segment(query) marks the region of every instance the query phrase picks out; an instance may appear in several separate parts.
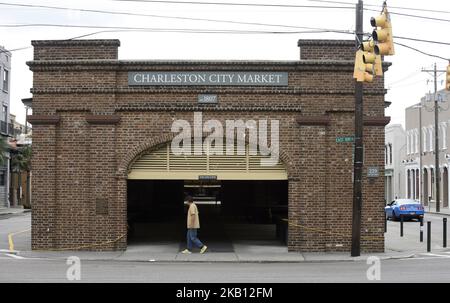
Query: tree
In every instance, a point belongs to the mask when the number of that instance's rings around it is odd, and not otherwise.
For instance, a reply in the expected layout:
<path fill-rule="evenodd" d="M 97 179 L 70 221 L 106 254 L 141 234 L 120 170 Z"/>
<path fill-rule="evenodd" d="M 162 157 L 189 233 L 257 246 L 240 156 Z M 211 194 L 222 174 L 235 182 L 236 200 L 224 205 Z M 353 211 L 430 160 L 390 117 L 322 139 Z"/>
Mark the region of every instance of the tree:
<path fill-rule="evenodd" d="M 20 197 L 21 179 L 22 181 L 21 173 L 25 171 L 27 176 L 26 189 L 27 197 L 29 197 L 30 182 L 29 177 L 29 173 L 31 170 L 31 159 L 32 151 L 31 146 L 26 146 L 15 149 L 11 156 L 11 167 L 12 171 L 18 173 L 18 178 L 17 197 L 20 201 Z M 22 203 L 25 207 L 29 207 L 32 205 L 28 205 L 28 201 L 26 203 Z"/>
<path fill-rule="evenodd" d="M 9 148 L 9 146 L 7 141 L 4 136 L 0 136 L 0 166 L 4 166 L 6 164 L 7 160 L 6 153 L 8 152 Z"/>

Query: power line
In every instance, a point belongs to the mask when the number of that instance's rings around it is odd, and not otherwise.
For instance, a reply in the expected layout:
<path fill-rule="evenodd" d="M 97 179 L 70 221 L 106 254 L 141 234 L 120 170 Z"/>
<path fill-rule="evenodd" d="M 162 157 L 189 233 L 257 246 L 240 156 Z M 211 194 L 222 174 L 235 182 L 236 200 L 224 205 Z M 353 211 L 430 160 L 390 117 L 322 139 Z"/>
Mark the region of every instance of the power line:
<path fill-rule="evenodd" d="M 431 54 L 410 46 L 408 45 L 403 44 L 398 42 L 394 42 L 394 44 L 404 47 L 428 56 L 440 59 L 447 61 L 450 61 L 450 58 L 445 58 L 438 55 Z"/>
<path fill-rule="evenodd" d="M 444 42 L 440 41 L 428 40 L 416 38 L 406 37 L 398 36 L 394 36 L 392 37 L 396 39 L 407 40 L 419 42 L 435 44 L 446 45 L 450 46 L 450 42 Z"/>
<path fill-rule="evenodd" d="M 309 8 L 320 9 L 324 8 L 331 9 L 354 9 L 354 6 L 337 6 L 301 5 L 279 4 L 274 4 L 252 3 L 242 3 L 220 2 L 211 2 L 189 1 L 173 1 L 151 0 L 110 0 L 116 2 L 133 2 L 152 3 L 175 4 L 182 4 L 205 5 L 230 6 L 239 6 L 262 7 L 271 7 L 294 8 Z"/>
<path fill-rule="evenodd" d="M 173 16 L 161 15 L 149 14 L 126 12 L 111 11 L 92 9 L 83 9 L 77 8 L 59 7 L 53 6 L 39 5 L 11 3 L 0 2 L 0 5 L 18 7 L 36 8 L 53 9 L 58 10 L 73 11 L 95 13 L 132 16 L 147 17 L 157 18 L 172 19 L 182 20 L 199 21 L 222 23 L 258 26 L 283 27 L 286 28 L 307 29 L 312 30 L 328 30 L 332 31 L 332 29 L 315 28 L 309 27 L 295 26 L 279 24 L 272 24 L 253 22 L 245 22 L 230 20 L 199 18 Z M 351 31 L 342 31 L 348 33 Z"/>
<path fill-rule="evenodd" d="M 31 48 L 31 46 L 25 46 L 27 47 L 23 47 L 12 49 L 10 49 L 0 50 L 0 53 L 9 53 L 15 51 L 23 50 Z"/>
<path fill-rule="evenodd" d="M 290 34 L 313 33 L 322 33 L 329 32 L 333 33 L 354 34 L 354 33 L 350 31 L 340 30 L 318 29 L 314 29 L 306 31 L 277 31 L 261 30 L 257 30 L 213 29 L 189 28 L 162 28 L 142 27 L 110 26 L 88 25 L 57 24 L 46 24 L 36 23 L 34 24 L 0 24 L 0 27 L 11 28 L 34 27 L 49 27 L 72 28 L 102 29 L 114 30 L 135 31 L 144 31 L 167 32 L 174 32 L 197 33 L 215 33 L 258 34 Z"/>
<path fill-rule="evenodd" d="M 254 33 L 261 34 L 288 34 L 311 33 L 325 33 L 329 31 L 309 31 L 287 32 L 273 32 L 265 31 L 267 32 L 261 31 L 232 31 L 200 30 L 185 30 L 181 29 L 177 30 L 169 29 L 160 29 L 162 30 L 154 29 L 115 29 L 117 30 L 111 29 L 113 30 L 103 30 L 81 35 L 68 39 L 69 40 L 84 38 L 90 36 L 103 33 L 109 33 L 132 32 L 159 32 L 180 33 L 203 34 L 256 34 Z"/>
<path fill-rule="evenodd" d="M 389 11 L 389 14 L 394 15 L 404 16 L 409 17 L 422 19 L 436 21 L 446 22 L 450 22 L 450 19 L 445 19 L 441 18 L 431 17 L 426 16 L 409 14 L 401 13 L 393 11 Z M 367 11 L 378 12 L 377 10 L 369 9 L 363 9 Z"/>
<path fill-rule="evenodd" d="M 424 81 L 425 80 L 421 79 L 419 80 L 411 83 L 396 85 L 388 84 L 385 86 L 389 89 L 405 87 L 409 87 L 410 86 L 415 85 Z"/>
<path fill-rule="evenodd" d="M 423 73 L 420 71 L 415 71 L 402 78 L 398 80 L 396 80 L 388 84 L 388 86 L 393 86 L 391 85 L 396 84 L 402 82 L 406 80 L 408 80 L 417 76 L 417 75 L 421 75 Z"/>
<path fill-rule="evenodd" d="M 388 8 L 398 9 L 403 10 L 407 10 L 424 12 L 439 13 L 446 14 L 450 14 L 450 11 L 441 10 L 437 10 L 421 8 L 404 7 L 396 6 L 390 6 L 389 4 Z M 353 6 L 357 4 L 355 3 L 339 1 L 316 0 L 306 0 L 306 1 L 322 3 L 339 4 L 353 5 Z M 369 4 L 364 4 L 364 6 L 373 7 L 380 7 L 379 5 Z"/>
<path fill-rule="evenodd" d="M 10 28 L 33 27 L 50 27 L 73 28 L 107 29 L 132 30 L 161 31 L 187 32 L 210 33 L 231 33 L 254 34 L 296 34 L 303 33 L 326 32 L 350 34 L 354 34 L 353 31 L 324 29 L 315 28 L 310 31 L 277 31 L 255 30 L 235 30 L 217 29 L 213 30 L 209 29 L 187 28 L 160 28 L 138 27 L 130 27 L 122 26 L 118 27 L 114 26 L 85 25 L 57 24 L 32 23 L 28 24 L 0 24 L 0 27 Z M 428 43 L 444 45 L 450 46 L 450 42 L 435 41 L 409 37 L 395 36 L 392 38 Z M 366 35 L 370 35 L 368 32 Z"/>

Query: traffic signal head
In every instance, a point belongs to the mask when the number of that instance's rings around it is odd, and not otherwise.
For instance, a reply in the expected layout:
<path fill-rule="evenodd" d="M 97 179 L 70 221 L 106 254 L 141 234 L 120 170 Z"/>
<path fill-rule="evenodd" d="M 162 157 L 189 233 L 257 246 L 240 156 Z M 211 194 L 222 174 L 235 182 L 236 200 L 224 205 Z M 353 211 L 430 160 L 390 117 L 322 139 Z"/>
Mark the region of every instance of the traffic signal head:
<path fill-rule="evenodd" d="M 364 53 L 361 49 L 356 52 L 355 61 L 354 73 L 353 78 L 354 78 L 359 82 L 373 82 L 373 78 L 374 78 L 373 74 L 370 72 L 373 72 L 373 64 L 369 63 L 368 64 L 364 63 L 364 61 L 363 57 Z"/>
<path fill-rule="evenodd" d="M 361 47 L 363 51 L 363 61 L 366 65 L 366 71 L 372 74 L 372 75 L 381 76 L 383 75 L 382 64 L 381 56 L 374 53 L 375 44 L 373 40 L 363 42 Z"/>
<path fill-rule="evenodd" d="M 375 18 L 371 18 L 371 25 L 377 28 L 372 32 L 372 36 L 376 44 L 374 47 L 374 51 L 376 55 L 395 55 L 394 48 L 393 37 L 392 32 L 392 28 L 389 16 L 386 7 L 382 14 Z"/>
<path fill-rule="evenodd" d="M 370 20 L 370 24 L 371 22 L 372 27 L 385 27 L 387 21 L 387 15 L 384 13 L 377 17 L 372 17 Z"/>
<path fill-rule="evenodd" d="M 448 65 L 446 75 L 446 90 L 449 90 L 450 92 L 450 65 Z"/>
<path fill-rule="evenodd" d="M 365 52 L 372 52 L 374 51 L 375 43 L 373 40 L 369 40 L 371 41 L 366 41 L 361 44 L 361 49 Z"/>

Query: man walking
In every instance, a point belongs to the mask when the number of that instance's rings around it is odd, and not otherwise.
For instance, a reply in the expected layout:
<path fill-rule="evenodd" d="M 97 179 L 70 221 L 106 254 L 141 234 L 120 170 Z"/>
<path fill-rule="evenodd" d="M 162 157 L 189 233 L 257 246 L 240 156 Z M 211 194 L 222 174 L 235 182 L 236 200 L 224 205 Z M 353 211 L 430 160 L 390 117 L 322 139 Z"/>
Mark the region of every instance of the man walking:
<path fill-rule="evenodd" d="M 187 199 L 188 205 L 189 207 L 187 215 L 187 248 L 181 252 L 184 254 L 191 254 L 193 244 L 200 248 L 201 248 L 200 253 L 203 254 L 207 250 L 207 246 L 200 241 L 197 236 L 197 231 L 200 227 L 198 209 L 196 205 L 193 201 L 193 198 L 189 196 Z"/>

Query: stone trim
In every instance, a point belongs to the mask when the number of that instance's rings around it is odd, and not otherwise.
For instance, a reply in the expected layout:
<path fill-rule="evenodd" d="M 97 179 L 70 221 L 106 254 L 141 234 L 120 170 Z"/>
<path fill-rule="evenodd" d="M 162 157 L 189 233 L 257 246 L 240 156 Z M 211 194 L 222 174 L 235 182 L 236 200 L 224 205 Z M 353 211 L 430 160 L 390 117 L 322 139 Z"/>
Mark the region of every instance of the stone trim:
<path fill-rule="evenodd" d="M 331 122 L 331 118 L 328 116 L 324 116 L 301 116 L 296 119 L 297 123 L 302 126 L 329 126 Z"/>
<path fill-rule="evenodd" d="M 76 66 L 103 65 L 107 65 L 114 66 L 126 69 L 127 66 L 138 66 L 155 67 L 168 65 L 177 67 L 176 70 L 183 70 L 183 66 L 189 66 L 191 71 L 193 67 L 199 70 L 208 70 L 215 69 L 220 70 L 226 67 L 226 70 L 236 70 L 250 68 L 254 68 L 254 70 L 259 70 L 264 67 L 297 67 L 311 65 L 336 66 L 354 66 L 354 61 L 348 60 L 312 60 L 290 61 L 262 61 L 254 60 L 250 61 L 242 60 L 225 61 L 195 60 L 126 60 L 104 59 L 74 59 L 60 60 L 41 60 L 27 61 L 26 64 L 30 66 L 45 66 L 49 65 L 54 66 Z"/>
<path fill-rule="evenodd" d="M 122 106 L 116 107 L 115 111 L 119 112 L 136 111 L 158 111 L 156 112 L 165 111 L 203 111 L 234 112 L 265 112 L 269 111 L 284 112 L 300 112 L 302 111 L 301 107 L 297 105 L 275 106 L 269 106 L 271 107 L 263 106 L 226 106 L 206 105 L 202 106 L 196 105 L 159 105 L 146 104 L 142 105 L 132 105 Z"/>
<path fill-rule="evenodd" d="M 299 39 L 297 45 L 300 46 L 347 46 L 352 47 L 352 46 L 356 48 L 355 41 L 353 40 L 343 40 L 323 39 L 318 40 L 316 39 Z"/>
<path fill-rule="evenodd" d="M 86 118 L 87 123 L 92 124 L 100 125 L 111 124 L 118 124 L 120 121 L 120 116 L 116 115 L 87 115 Z"/>
<path fill-rule="evenodd" d="M 98 46 L 102 45 L 115 46 L 120 46 L 120 40 L 116 39 L 91 39 L 87 40 L 32 40 L 31 43 L 32 46 Z"/>
<path fill-rule="evenodd" d="M 55 125 L 59 123 L 60 121 L 60 116 L 58 115 L 28 115 L 27 118 L 27 122 L 31 123 L 33 125 Z"/>
<path fill-rule="evenodd" d="M 390 123 L 391 117 L 367 117 L 365 118 L 364 119 L 364 126 L 383 126 L 383 127 Z"/>
<path fill-rule="evenodd" d="M 354 95 L 354 90 L 335 90 L 313 89 L 305 89 L 298 87 L 290 87 L 286 88 L 280 87 L 263 88 L 259 87 L 253 87 L 249 86 L 240 88 L 207 86 L 205 87 L 165 86 L 158 87 L 136 88 L 125 87 L 119 88 L 47 88 L 43 89 L 33 88 L 29 90 L 33 94 L 120 94 L 143 93 L 172 93 L 177 94 L 188 93 L 192 94 L 211 93 L 240 94 L 278 94 L 307 95 L 313 94 L 316 95 Z M 364 90 L 364 95 L 385 95 L 388 91 L 385 89 Z"/>

